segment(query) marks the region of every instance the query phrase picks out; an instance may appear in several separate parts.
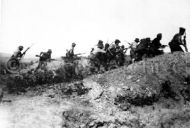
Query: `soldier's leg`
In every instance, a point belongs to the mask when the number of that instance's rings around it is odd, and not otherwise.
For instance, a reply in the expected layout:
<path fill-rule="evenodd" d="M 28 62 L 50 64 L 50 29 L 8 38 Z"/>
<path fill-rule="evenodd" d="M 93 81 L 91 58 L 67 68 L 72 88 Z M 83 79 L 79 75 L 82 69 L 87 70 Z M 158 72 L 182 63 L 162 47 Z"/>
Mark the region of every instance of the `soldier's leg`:
<path fill-rule="evenodd" d="M 37 71 L 41 66 L 42 62 L 40 60 L 36 69 Z"/>

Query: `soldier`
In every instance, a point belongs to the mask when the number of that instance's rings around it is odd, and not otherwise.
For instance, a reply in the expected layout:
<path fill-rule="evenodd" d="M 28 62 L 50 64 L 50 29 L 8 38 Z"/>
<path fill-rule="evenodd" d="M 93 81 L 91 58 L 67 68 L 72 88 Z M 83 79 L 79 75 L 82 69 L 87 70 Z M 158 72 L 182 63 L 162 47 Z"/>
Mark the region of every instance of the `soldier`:
<path fill-rule="evenodd" d="M 19 46 L 17 50 L 16 50 L 12 56 L 12 58 L 16 58 L 17 59 L 22 58 L 23 54 L 22 55 L 22 50 L 25 48 L 23 46 Z"/>
<path fill-rule="evenodd" d="M 136 55 L 135 59 L 136 61 L 141 60 L 144 58 L 148 57 L 150 53 L 149 52 L 149 48 L 151 41 L 151 40 L 148 36 L 147 38 L 141 39 L 140 43 L 139 44 L 136 49 Z"/>
<path fill-rule="evenodd" d="M 103 65 L 106 69 L 106 54 L 104 53 L 106 53 L 104 49 L 104 45 L 102 40 L 99 40 L 96 49 L 95 47 L 91 55 L 91 64 L 98 69 L 99 72 L 100 70 L 100 66 Z"/>
<path fill-rule="evenodd" d="M 167 45 L 162 45 L 160 42 L 162 38 L 162 33 L 158 33 L 160 34 L 157 34 L 157 36 L 152 42 L 150 45 L 150 51 L 153 57 L 157 55 L 159 55 L 163 54 L 163 50 L 160 50 L 160 48 L 163 48 Z"/>
<path fill-rule="evenodd" d="M 37 68 L 36 69 L 42 68 L 42 66 L 46 66 L 48 61 L 49 61 L 50 63 L 51 59 L 52 50 L 50 49 L 49 48 L 47 52 L 41 52 L 40 55 L 36 55 L 38 58 L 39 56 L 39 63 Z"/>
<path fill-rule="evenodd" d="M 132 49 L 136 49 L 139 42 L 139 38 L 135 38 L 134 42 L 131 44 Z"/>
<path fill-rule="evenodd" d="M 178 51 L 184 52 L 182 48 L 179 46 L 182 45 L 185 47 L 186 52 L 188 52 L 186 45 L 186 44 L 185 36 L 183 40 L 182 37 L 185 33 L 185 28 L 180 27 L 179 29 L 179 33 L 175 34 L 172 40 L 171 41 L 170 43 L 169 41 L 169 45 L 172 53 Z"/>
<path fill-rule="evenodd" d="M 108 51 L 110 46 L 109 43 L 106 43 L 104 49 L 106 52 Z"/>
<path fill-rule="evenodd" d="M 73 59 L 75 54 L 74 53 L 74 49 L 76 45 L 75 43 L 72 43 L 72 46 L 70 50 L 68 52 L 67 50 L 66 57 L 72 59 Z"/>
<path fill-rule="evenodd" d="M 101 40 L 99 40 L 97 46 L 93 51 L 93 54 L 104 53 L 105 53 L 103 41 Z"/>
<path fill-rule="evenodd" d="M 134 42 L 131 44 L 130 45 L 131 50 L 130 51 L 130 55 L 132 62 L 132 64 L 135 60 L 136 54 L 136 49 L 137 47 L 139 42 L 139 38 L 135 38 Z"/>
<path fill-rule="evenodd" d="M 113 42 L 115 43 L 111 45 L 110 50 L 113 54 L 115 54 L 119 51 L 120 47 L 119 44 L 121 43 L 120 40 L 117 39 Z"/>
<path fill-rule="evenodd" d="M 122 45 L 120 48 L 120 49 L 116 57 L 117 58 L 117 62 L 118 66 L 123 66 L 125 62 L 125 54 L 127 50 L 128 49 L 124 47 L 126 46 Z"/>

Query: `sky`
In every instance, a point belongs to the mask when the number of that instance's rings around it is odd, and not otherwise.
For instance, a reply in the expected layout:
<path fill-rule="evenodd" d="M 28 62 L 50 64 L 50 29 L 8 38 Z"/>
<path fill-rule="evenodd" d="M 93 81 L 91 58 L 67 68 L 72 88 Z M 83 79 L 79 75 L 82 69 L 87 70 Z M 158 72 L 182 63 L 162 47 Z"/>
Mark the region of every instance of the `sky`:
<path fill-rule="evenodd" d="M 94 47 L 100 39 L 105 42 L 112 42 L 116 39 L 120 39 L 122 43 L 127 46 L 127 42 L 132 42 L 136 37 L 140 38 L 151 37 L 151 39 L 155 38 L 158 32 L 163 34 L 162 44 L 167 44 L 178 31 L 179 27 L 185 27 L 187 31 L 187 44 L 190 40 L 190 0 L 0 0 L 1 13 L 0 20 L 0 52 L 13 53 L 19 45 L 23 45 L 26 48 L 32 44 L 34 44 L 32 48 L 28 51 L 27 56 L 33 56 L 49 49 L 53 50 L 52 56 L 56 57 L 65 55 L 66 49 L 70 49 L 72 41 L 76 43 L 75 53 L 89 53 L 92 47 Z M 188 48 L 190 49 L 190 44 L 188 44 Z M 165 50 L 169 52 L 169 49 Z"/>

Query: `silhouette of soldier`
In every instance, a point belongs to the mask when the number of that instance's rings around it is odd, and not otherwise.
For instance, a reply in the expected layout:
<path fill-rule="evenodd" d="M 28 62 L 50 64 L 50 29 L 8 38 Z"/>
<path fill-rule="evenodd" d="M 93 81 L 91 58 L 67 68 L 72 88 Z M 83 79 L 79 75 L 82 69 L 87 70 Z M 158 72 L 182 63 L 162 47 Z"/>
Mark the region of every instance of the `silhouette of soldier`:
<path fill-rule="evenodd" d="M 133 63 L 135 61 L 136 53 L 136 49 L 140 41 L 139 42 L 139 38 L 135 38 L 134 42 L 130 44 L 130 49 L 131 47 L 130 52 L 130 56 Z"/>
<path fill-rule="evenodd" d="M 163 50 L 160 50 L 160 48 L 163 48 L 167 45 L 162 45 L 160 41 L 161 41 L 162 37 L 162 33 L 158 33 L 157 36 L 152 42 L 150 46 L 150 50 L 152 51 L 150 51 L 153 57 L 157 55 L 159 55 L 163 54 Z"/>
<path fill-rule="evenodd" d="M 187 53 L 188 49 L 187 51 L 185 36 L 183 40 L 182 37 L 185 33 L 185 28 L 180 27 L 179 29 L 179 33 L 175 34 L 172 40 L 171 41 L 170 43 L 169 41 L 169 46 L 170 48 L 172 53 L 178 51 L 184 52 L 180 45 L 183 45 L 185 48 Z"/>
<path fill-rule="evenodd" d="M 72 43 L 71 49 L 68 51 L 67 50 L 66 56 L 67 58 L 72 59 L 74 58 L 75 54 L 74 53 L 74 49 L 76 45 L 75 43 Z"/>
<path fill-rule="evenodd" d="M 51 59 L 52 50 L 50 49 L 49 48 L 47 52 L 41 52 L 40 55 L 36 55 L 38 58 L 39 56 L 39 63 L 37 68 L 35 69 L 43 68 L 41 67 L 46 66 L 48 61 L 49 61 L 50 63 Z"/>
<path fill-rule="evenodd" d="M 23 54 L 22 55 L 22 50 L 25 48 L 23 46 L 19 46 L 17 50 L 16 50 L 12 56 L 12 58 L 16 58 L 17 59 L 22 58 Z"/>

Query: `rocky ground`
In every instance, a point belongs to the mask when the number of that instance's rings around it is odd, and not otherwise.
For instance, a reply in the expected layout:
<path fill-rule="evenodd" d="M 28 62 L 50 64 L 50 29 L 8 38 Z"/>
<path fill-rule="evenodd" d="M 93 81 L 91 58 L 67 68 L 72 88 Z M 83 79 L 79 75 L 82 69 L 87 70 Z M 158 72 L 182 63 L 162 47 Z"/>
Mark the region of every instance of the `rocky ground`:
<path fill-rule="evenodd" d="M 48 86 L 38 86 L 29 89 L 24 93 L 20 95 L 16 95 L 4 94 L 3 101 L 0 106 L 0 128 L 15 128 L 189 128 L 190 126 L 190 87 L 189 89 L 190 81 L 190 54 L 176 53 L 174 54 L 168 54 L 154 58 L 145 60 L 134 64 L 109 71 L 102 74 L 91 75 L 82 80 L 69 83 L 64 83 L 52 84 Z M 84 59 L 81 63 L 83 69 L 88 63 Z M 9 102 L 10 99 L 13 102 Z"/>

